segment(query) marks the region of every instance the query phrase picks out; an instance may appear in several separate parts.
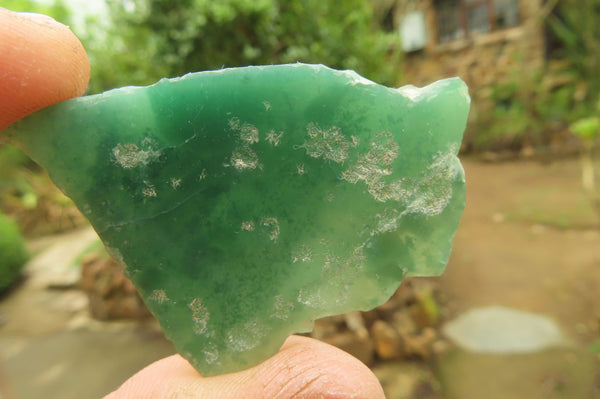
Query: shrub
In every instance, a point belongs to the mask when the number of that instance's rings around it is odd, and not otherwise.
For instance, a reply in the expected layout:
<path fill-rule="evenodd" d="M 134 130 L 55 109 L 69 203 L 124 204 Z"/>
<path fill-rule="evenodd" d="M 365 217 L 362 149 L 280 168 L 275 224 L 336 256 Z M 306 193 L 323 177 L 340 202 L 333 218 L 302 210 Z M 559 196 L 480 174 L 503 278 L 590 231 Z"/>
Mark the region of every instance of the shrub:
<path fill-rule="evenodd" d="M 5 291 L 11 284 L 15 282 L 28 258 L 28 255 L 25 246 L 25 241 L 20 232 L 17 225 L 7 217 L 0 213 L 0 292 Z"/>

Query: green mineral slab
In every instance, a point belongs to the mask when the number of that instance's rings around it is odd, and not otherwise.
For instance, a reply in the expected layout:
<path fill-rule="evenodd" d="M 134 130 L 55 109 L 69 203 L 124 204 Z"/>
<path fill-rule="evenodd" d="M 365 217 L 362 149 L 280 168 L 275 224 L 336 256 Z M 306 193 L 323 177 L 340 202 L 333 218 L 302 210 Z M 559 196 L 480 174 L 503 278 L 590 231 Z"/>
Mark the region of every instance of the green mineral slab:
<path fill-rule="evenodd" d="M 467 87 L 459 78 L 443 80 L 423 88 L 408 86 L 397 89 L 378 85 L 350 71 L 338 71 L 319 65 L 292 64 L 236 68 L 190 74 L 146 87 L 126 87 L 91 96 L 69 100 L 43 110 L 9 127 L 9 139 L 47 169 L 55 183 L 72 199 L 91 222 L 111 254 L 119 261 L 179 352 L 204 376 L 238 371 L 256 365 L 275 353 L 290 333 L 310 331 L 313 319 L 354 310 L 368 310 L 388 300 L 404 276 L 435 276 L 444 270 L 465 201 L 464 173 L 457 156 L 470 105 Z"/>

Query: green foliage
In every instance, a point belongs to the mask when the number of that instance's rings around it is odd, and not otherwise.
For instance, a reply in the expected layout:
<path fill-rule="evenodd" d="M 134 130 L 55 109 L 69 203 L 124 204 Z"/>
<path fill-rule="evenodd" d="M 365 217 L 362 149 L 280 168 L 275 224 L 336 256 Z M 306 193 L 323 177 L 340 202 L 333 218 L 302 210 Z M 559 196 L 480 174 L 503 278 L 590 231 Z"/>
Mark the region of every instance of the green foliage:
<path fill-rule="evenodd" d="M 600 118 L 596 116 L 583 118 L 578 120 L 570 126 L 571 131 L 580 139 L 582 140 L 583 146 L 581 154 L 582 178 L 582 186 L 588 191 L 593 193 L 595 190 L 595 168 L 593 160 L 593 151 L 596 144 L 596 140 L 600 135 Z"/>
<path fill-rule="evenodd" d="M 37 201 L 37 196 L 29 178 L 33 169 L 37 169 L 35 164 L 19 149 L 13 146 L 7 145 L 0 145 L 0 204 L 4 209 L 9 202 L 16 200 L 21 203 L 24 207 L 30 209 L 35 208 Z"/>
<path fill-rule="evenodd" d="M 104 33 L 106 38 L 99 41 L 96 32 L 83 38 L 92 62 L 92 93 L 127 84 L 145 85 L 164 77 L 178 76 L 188 72 L 238 66 L 300 62 L 321 63 L 340 69 L 352 69 L 379 83 L 395 85 L 398 80 L 400 49 L 400 40 L 396 33 L 385 32 L 375 21 L 372 4 L 363 0 L 350 0 L 342 2 L 330 2 L 319 0 L 188 0 L 176 2 L 165 0 L 144 0 L 134 1 L 114 0 L 109 3 L 111 21 Z"/>
<path fill-rule="evenodd" d="M 55 0 L 52 2 L 43 2 L 32 0 L 2 0 L 1 6 L 12 11 L 29 12 L 33 12 L 48 15 L 63 23 L 67 23 L 70 18 L 70 10 L 63 0 Z"/>
<path fill-rule="evenodd" d="M 595 341 L 589 345 L 589 351 L 596 355 L 600 354 L 600 341 L 597 340 Z"/>
<path fill-rule="evenodd" d="M 10 285 L 16 281 L 28 257 L 25 247 L 25 242 L 19 231 L 17 225 L 4 215 L 0 213 L 0 292 L 6 290 Z"/>
<path fill-rule="evenodd" d="M 486 147 L 490 145 L 498 147 L 513 147 L 524 140 L 534 129 L 534 122 L 529 116 L 527 105 L 523 98 L 521 87 L 517 81 L 512 80 L 507 82 L 498 83 L 492 86 L 491 99 L 495 105 L 485 117 L 487 128 L 481 130 L 474 143 L 480 147 Z"/>
<path fill-rule="evenodd" d="M 550 84 L 553 78 L 552 73 L 524 72 L 520 69 L 511 74 L 508 80 L 494 84 L 490 88 L 489 98 L 491 105 L 490 109 L 482 111 L 474 124 L 477 135 L 471 138 L 467 136 L 467 141 L 471 149 L 477 151 L 507 149 L 519 149 L 526 145 L 547 145 L 551 140 L 553 134 L 557 134 L 568 129 L 569 125 L 593 113 L 595 108 L 593 102 L 579 100 L 577 92 L 579 87 L 573 84 L 574 79 L 569 79 L 570 83 L 559 85 Z"/>
<path fill-rule="evenodd" d="M 29 158 L 19 149 L 13 146 L 7 145 L 0 145 L 0 180 L 1 185 L 2 180 L 7 178 L 12 175 L 15 171 L 27 166 L 30 162 Z"/>
<path fill-rule="evenodd" d="M 589 117 L 580 119 L 571 125 L 571 129 L 575 135 L 584 140 L 588 140 L 593 141 L 599 136 L 600 132 L 600 118 L 596 117 Z"/>
<path fill-rule="evenodd" d="M 541 75 L 535 72 L 527 73 L 513 71 L 508 80 L 495 83 L 489 89 L 489 99 L 490 107 L 479 114 L 475 124 L 477 135 L 472 138 L 467 137 L 467 141 L 471 148 L 476 151 L 506 149 L 517 149 L 525 143 L 533 143 L 538 141 L 545 127 L 544 112 L 541 108 L 544 95 L 541 91 Z"/>
<path fill-rule="evenodd" d="M 600 44 L 600 0 L 559 0 L 556 12 L 548 18 L 548 22 L 553 32 L 560 41 L 562 45 L 560 56 L 571 61 L 579 82 L 585 90 L 582 101 L 594 101 L 600 92 Z"/>

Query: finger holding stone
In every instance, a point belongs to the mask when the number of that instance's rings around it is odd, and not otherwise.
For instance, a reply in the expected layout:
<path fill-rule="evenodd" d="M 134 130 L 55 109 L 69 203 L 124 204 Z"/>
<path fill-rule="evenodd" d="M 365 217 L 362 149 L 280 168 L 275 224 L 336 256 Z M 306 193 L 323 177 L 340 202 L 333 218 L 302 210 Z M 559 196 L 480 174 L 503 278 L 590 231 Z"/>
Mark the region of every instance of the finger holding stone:
<path fill-rule="evenodd" d="M 30 13 L 19 13 L 0 8 L 0 131 L 12 123 L 46 106 L 74 97 L 80 96 L 85 92 L 89 80 L 90 68 L 87 55 L 81 43 L 68 27 L 45 15 Z"/>

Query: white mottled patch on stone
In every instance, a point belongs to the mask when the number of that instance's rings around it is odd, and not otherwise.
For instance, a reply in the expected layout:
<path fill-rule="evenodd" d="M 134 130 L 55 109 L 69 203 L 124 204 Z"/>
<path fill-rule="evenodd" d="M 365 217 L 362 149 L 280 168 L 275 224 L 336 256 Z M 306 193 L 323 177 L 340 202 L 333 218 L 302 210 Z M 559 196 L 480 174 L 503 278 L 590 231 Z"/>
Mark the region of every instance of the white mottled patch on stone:
<path fill-rule="evenodd" d="M 250 169 L 256 169 L 259 165 L 258 155 L 250 146 L 259 142 L 259 132 L 255 125 L 240 121 L 237 117 L 229 119 L 228 124 L 230 129 L 237 132 L 239 136 L 240 146 L 234 150 L 230 158 L 230 164 L 236 169 L 240 171 Z"/>
<path fill-rule="evenodd" d="M 131 169 L 140 166 L 145 166 L 156 160 L 160 157 L 160 151 L 153 148 L 155 145 L 151 139 L 144 139 L 142 142 L 141 147 L 133 143 L 118 144 L 112 149 L 111 156 L 113 161 L 125 169 Z"/>
<path fill-rule="evenodd" d="M 438 153 L 434 158 L 432 162 L 426 169 L 423 177 L 417 184 L 406 211 L 408 213 L 419 213 L 428 216 L 434 216 L 439 214 L 444 210 L 451 200 L 453 193 L 453 186 L 457 178 L 462 171 L 458 162 L 456 162 L 455 150 L 451 148 L 447 153 Z"/>
<path fill-rule="evenodd" d="M 381 219 L 377 232 L 393 230 L 393 226 L 402 215 L 412 213 L 418 213 L 427 216 L 434 216 L 440 214 L 446 207 L 452 198 L 454 184 L 462 170 L 455 156 L 456 148 L 452 147 L 445 152 L 436 154 L 420 176 L 415 179 L 400 177 L 393 177 L 393 163 L 399 155 L 399 147 L 390 132 L 377 134 L 370 143 L 371 149 L 365 154 L 361 156 L 342 173 L 341 178 L 346 181 L 353 184 L 363 182 L 374 199 L 381 202 L 393 201 L 398 202 L 406 206 L 406 210 L 401 214 L 387 219 Z M 390 227 L 385 227 L 380 223 L 387 223 Z"/>
<path fill-rule="evenodd" d="M 182 180 L 179 178 L 171 178 L 170 180 L 170 184 L 174 190 L 180 187 L 181 183 Z"/>
<path fill-rule="evenodd" d="M 382 213 L 376 214 L 377 224 L 375 229 L 373 233 L 379 234 L 387 232 L 395 231 L 398 227 L 398 223 L 402 216 L 401 212 L 394 208 L 386 208 Z"/>
<path fill-rule="evenodd" d="M 316 158 L 320 158 L 338 163 L 342 163 L 348 158 L 351 142 L 343 135 L 338 127 L 334 126 L 328 129 L 324 129 L 313 123 L 307 124 L 307 140 L 297 148 L 303 148 L 309 156 Z"/>
<path fill-rule="evenodd" d="M 232 350 L 236 352 L 244 352 L 253 349 L 261 344 L 261 340 L 266 336 L 269 331 L 268 327 L 255 318 L 240 324 L 230 329 L 226 334 L 227 340 L 227 346 Z"/>
<path fill-rule="evenodd" d="M 313 250 L 308 246 L 303 244 L 298 248 L 292 252 L 292 263 L 303 262 L 301 263 L 311 262 L 313 259 Z"/>
<path fill-rule="evenodd" d="M 241 122 L 240 122 L 239 118 L 235 117 L 231 118 L 230 118 L 228 122 L 228 125 L 231 130 L 238 130 L 240 126 Z"/>
<path fill-rule="evenodd" d="M 208 329 L 207 327 L 210 316 L 210 314 L 208 310 L 200 298 L 195 298 L 188 304 L 188 308 L 192 311 L 193 330 L 196 335 L 202 335 L 207 333 Z"/>
<path fill-rule="evenodd" d="M 365 154 L 358 158 L 356 162 L 348 167 L 342 174 L 342 179 L 354 184 L 362 181 L 367 185 L 368 191 L 377 201 L 384 202 L 391 200 L 400 201 L 407 195 L 402 186 L 402 180 L 398 180 L 389 182 L 383 178 L 389 176 L 393 173 L 392 165 L 399 153 L 399 146 L 395 141 L 393 135 L 389 132 L 384 132 L 376 135 L 370 142 L 370 150 Z"/>
<path fill-rule="evenodd" d="M 274 297 L 273 312 L 269 317 L 284 320 L 288 319 L 290 313 L 294 308 L 293 303 L 285 300 L 285 298 L 281 295 L 277 295 Z"/>
<path fill-rule="evenodd" d="M 351 255 L 346 258 L 341 259 L 337 257 L 330 258 L 336 261 L 336 267 L 324 268 L 325 275 L 329 278 L 335 279 L 339 281 L 353 281 L 361 270 L 362 270 L 366 261 L 366 256 L 364 252 L 364 244 L 354 248 Z"/>
<path fill-rule="evenodd" d="M 297 300 L 300 303 L 308 307 L 315 308 L 322 308 L 325 304 L 321 292 L 321 288 L 311 287 L 307 287 L 305 286 L 298 291 Z"/>
<path fill-rule="evenodd" d="M 236 117 L 229 119 L 228 124 L 230 129 L 238 132 L 240 140 L 246 145 L 250 145 L 259 142 L 259 132 L 257 128 L 253 125 L 249 123 L 242 122 Z"/>
<path fill-rule="evenodd" d="M 160 289 L 156 290 L 154 290 L 151 294 L 148 299 L 159 304 L 163 304 L 167 302 L 170 302 L 170 298 L 169 298 L 164 290 Z"/>
<path fill-rule="evenodd" d="M 332 254 L 326 254 L 325 259 L 323 266 L 323 271 L 326 272 L 331 269 L 337 267 L 340 263 L 340 257 Z"/>
<path fill-rule="evenodd" d="M 219 358 L 219 352 L 217 348 L 214 344 L 210 344 L 206 346 L 206 348 L 202 350 L 204 357 L 205 362 L 210 365 L 215 364 Z"/>
<path fill-rule="evenodd" d="M 279 131 L 280 132 L 274 132 L 276 131 L 272 130 L 268 132 L 266 136 L 266 140 L 272 145 L 276 147 L 280 144 L 280 140 L 283 135 L 283 132 Z"/>
<path fill-rule="evenodd" d="M 258 156 L 253 150 L 246 146 L 236 148 L 232 154 L 230 161 L 233 167 L 240 171 L 248 169 L 256 169 L 259 161 Z"/>
<path fill-rule="evenodd" d="M 241 126 L 240 131 L 240 139 L 244 142 L 249 145 L 252 144 L 259 142 L 259 132 L 257 128 L 253 125 L 245 123 Z"/>
<path fill-rule="evenodd" d="M 206 179 L 207 177 L 207 172 L 205 168 L 204 167 L 198 177 L 199 181 L 202 181 Z"/>
<path fill-rule="evenodd" d="M 142 190 L 142 194 L 146 197 L 157 197 L 157 192 L 154 186 L 148 183 L 149 182 L 143 182 L 147 184 Z"/>
<path fill-rule="evenodd" d="M 249 232 L 254 231 L 255 227 L 254 221 L 243 221 L 241 225 L 241 229 Z"/>
<path fill-rule="evenodd" d="M 280 228 L 279 223 L 277 218 L 273 217 L 264 217 L 266 218 L 262 218 L 260 223 L 263 227 L 267 229 L 269 234 L 269 238 L 273 241 L 277 241 L 278 238 L 280 233 Z"/>

